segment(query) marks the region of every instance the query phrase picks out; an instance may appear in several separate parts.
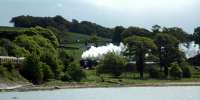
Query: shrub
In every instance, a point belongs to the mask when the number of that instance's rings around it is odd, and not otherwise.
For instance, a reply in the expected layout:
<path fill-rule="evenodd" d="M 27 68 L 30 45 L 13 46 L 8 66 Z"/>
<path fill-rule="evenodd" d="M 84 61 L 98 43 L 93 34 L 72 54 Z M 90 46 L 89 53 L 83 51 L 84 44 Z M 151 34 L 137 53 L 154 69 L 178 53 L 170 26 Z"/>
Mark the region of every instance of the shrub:
<path fill-rule="evenodd" d="M 45 64 L 46 63 L 41 63 L 41 65 L 43 73 L 43 79 L 44 81 L 48 81 L 49 79 L 53 79 L 53 73 L 49 65 Z"/>
<path fill-rule="evenodd" d="M 129 63 L 127 63 L 124 70 L 126 72 L 137 72 L 137 68 L 135 64 Z"/>
<path fill-rule="evenodd" d="M 0 77 L 4 77 L 7 75 L 6 71 L 7 72 L 6 68 L 1 65 L 0 66 Z"/>
<path fill-rule="evenodd" d="M 66 71 L 62 77 L 61 80 L 64 81 L 70 81 L 71 79 L 71 77 L 67 71 Z"/>
<path fill-rule="evenodd" d="M 64 50 L 60 50 L 59 53 L 59 57 L 63 63 L 65 67 L 66 66 L 69 66 L 70 62 L 73 62 L 74 60 L 73 56 L 68 53 Z M 65 68 L 64 70 L 66 70 Z"/>
<path fill-rule="evenodd" d="M 172 64 L 170 71 L 170 76 L 175 79 L 181 79 L 182 77 L 182 69 L 176 64 Z"/>
<path fill-rule="evenodd" d="M 125 58 L 124 58 L 121 56 L 117 55 L 113 53 L 109 53 L 104 56 L 104 59 L 101 60 L 100 63 L 99 67 L 97 69 L 97 73 L 102 74 L 100 73 L 110 74 L 116 77 L 120 76 L 124 71 L 125 70 L 126 62 Z"/>
<path fill-rule="evenodd" d="M 161 78 L 165 77 L 164 73 L 159 71 L 159 69 L 153 67 L 149 69 L 149 77 L 152 78 L 157 78 L 161 79 Z"/>
<path fill-rule="evenodd" d="M 186 67 L 181 67 L 181 68 L 183 72 L 183 77 L 186 78 L 190 78 L 192 76 L 191 69 L 190 68 L 185 66 Z"/>
<path fill-rule="evenodd" d="M 38 56 L 34 53 L 32 54 L 25 59 L 24 66 L 22 70 L 22 72 L 21 72 L 24 77 L 32 82 L 32 83 L 37 84 L 41 84 L 43 81 L 43 74 L 40 61 Z"/>
<path fill-rule="evenodd" d="M 181 63 L 180 65 L 183 72 L 183 77 L 186 78 L 190 78 L 192 76 L 191 67 L 190 69 L 191 66 L 187 63 Z"/>
<path fill-rule="evenodd" d="M 44 52 L 41 56 L 41 61 L 45 63 L 50 66 L 51 70 L 53 71 L 53 75 L 55 79 L 61 79 L 61 75 L 63 68 L 62 64 L 61 66 L 60 63 L 60 58 L 59 60 L 57 54 L 54 54 L 48 51 Z"/>
<path fill-rule="evenodd" d="M 79 66 L 75 63 L 73 63 L 69 65 L 67 69 L 67 73 L 65 71 L 65 75 L 63 76 L 68 77 L 68 75 L 66 74 L 68 73 L 71 79 L 72 80 L 77 81 L 81 81 L 84 77 L 85 79 L 86 75 L 84 71 L 79 67 L 81 66 Z"/>
<path fill-rule="evenodd" d="M 7 56 L 8 54 L 5 48 L 4 47 L 0 47 L 0 56 Z"/>
<path fill-rule="evenodd" d="M 12 70 L 16 67 L 10 62 L 5 62 L 7 63 L 3 63 L 3 67 L 8 68 L 6 69 L 10 72 L 12 72 Z"/>

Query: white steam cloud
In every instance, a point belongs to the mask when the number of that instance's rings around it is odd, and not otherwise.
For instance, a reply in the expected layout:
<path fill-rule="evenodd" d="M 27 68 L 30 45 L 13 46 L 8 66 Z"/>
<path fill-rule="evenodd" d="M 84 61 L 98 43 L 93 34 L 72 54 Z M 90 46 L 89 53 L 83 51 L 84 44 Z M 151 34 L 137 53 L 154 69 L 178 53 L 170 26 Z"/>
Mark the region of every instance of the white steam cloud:
<path fill-rule="evenodd" d="M 199 51 L 199 45 L 195 44 L 194 42 L 190 42 L 189 45 L 185 43 L 183 43 L 179 45 L 179 49 L 184 52 L 187 58 L 190 58 L 196 56 L 198 54 L 199 54 L 200 49 Z"/>
<path fill-rule="evenodd" d="M 127 47 L 122 43 L 121 42 L 119 46 L 114 45 L 111 43 L 108 44 L 104 46 L 100 46 L 98 47 L 90 46 L 92 47 L 88 50 L 84 52 L 83 51 L 82 58 L 83 59 L 88 59 L 97 60 L 101 59 L 104 55 L 110 52 L 113 52 L 117 54 L 121 54 L 122 52 L 126 50 Z M 193 42 L 189 43 L 189 45 L 185 43 L 183 43 L 179 44 L 179 49 L 184 52 L 187 58 L 190 58 L 195 56 L 200 52 L 199 47 L 199 45 L 198 45 Z"/>
<path fill-rule="evenodd" d="M 126 46 L 122 43 L 121 42 L 119 46 L 114 45 L 111 43 L 110 43 L 105 46 L 101 46 L 97 47 L 91 46 L 92 47 L 88 50 L 84 52 L 83 51 L 82 58 L 83 59 L 91 59 L 96 60 L 100 59 L 106 54 L 109 52 L 113 52 L 117 54 L 121 54 L 121 52 L 123 52 L 126 48 Z"/>

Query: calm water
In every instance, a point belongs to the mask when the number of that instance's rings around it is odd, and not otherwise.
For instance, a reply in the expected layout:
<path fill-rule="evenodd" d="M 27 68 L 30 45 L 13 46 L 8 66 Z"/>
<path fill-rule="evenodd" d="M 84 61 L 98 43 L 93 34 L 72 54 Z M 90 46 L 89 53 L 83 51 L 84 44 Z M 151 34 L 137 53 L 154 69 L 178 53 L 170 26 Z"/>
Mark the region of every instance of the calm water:
<path fill-rule="evenodd" d="M 185 87 L 135 87 L 115 88 L 91 88 L 71 89 L 65 89 L 49 91 L 40 91 L 20 92 L 0 92 L 0 100 L 200 100 L 200 86 L 187 86 Z"/>

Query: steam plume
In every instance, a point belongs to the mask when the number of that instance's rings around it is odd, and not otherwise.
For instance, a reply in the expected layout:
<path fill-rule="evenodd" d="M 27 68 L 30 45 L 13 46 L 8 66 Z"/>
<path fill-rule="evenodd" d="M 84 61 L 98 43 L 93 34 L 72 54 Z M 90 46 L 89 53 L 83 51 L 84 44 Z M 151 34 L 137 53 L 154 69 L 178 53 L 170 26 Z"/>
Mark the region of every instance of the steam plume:
<path fill-rule="evenodd" d="M 97 47 L 91 46 L 92 47 L 88 50 L 84 52 L 83 51 L 82 58 L 83 59 L 91 59 L 95 60 L 100 59 L 104 56 L 103 55 L 107 54 L 109 52 L 113 52 L 117 54 L 121 54 L 121 52 L 123 52 L 126 48 L 123 43 L 119 43 L 121 44 L 118 46 L 114 45 L 111 43 L 110 43 L 105 46 L 101 46 Z"/>

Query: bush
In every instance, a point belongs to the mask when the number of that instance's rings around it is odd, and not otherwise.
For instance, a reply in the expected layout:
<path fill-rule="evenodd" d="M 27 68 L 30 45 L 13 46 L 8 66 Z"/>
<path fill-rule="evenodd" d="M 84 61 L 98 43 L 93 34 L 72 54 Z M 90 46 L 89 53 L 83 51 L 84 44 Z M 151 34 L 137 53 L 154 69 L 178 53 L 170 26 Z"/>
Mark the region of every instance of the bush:
<path fill-rule="evenodd" d="M 6 71 L 7 72 L 6 68 L 1 65 L 0 66 L 0 77 L 4 77 L 7 75 Z"/>
<path fill-rule="evenodd" d="M 3 67 L 8 68 L 6 69 L 10 72 L 12 72 L 12 70 L 16 67 L 10 62 L 5 62 L 7 63 L 3 63 Z"/>
<path fill-rule="evenodd" d="M 70 62 L 73 62 L 74 60 L 73 56 L 68 53 L 64 50 L 60 50 L 59 53 L 59 57 L 62 62 L 63 62 L 64 66 L 69 66 Z M 66 70 L 65 68 L 64 70 Z"/>
<path fill-rule="evenodd" d="M 67 71 L 66 71 L 62 77 L 61 80 L 64 81 L 70 81 L 71 79 L 71 77 Z"/>
<path fill-rule="evenodd" d="M 127 63 L 125 67 L 124 71 L 128 73 L 131 72 L 137 72 L 137 68 L 135 64 L 129 63 Z"/>
<path fill-rule="evenodd" d="M 21 72 L 24 77 L 32 82 L 32 83 L 37 84 L 41 84 L 43 81 L 43 74 L 41 64 L 38 56 L 34 53 L 32 54 L 25 59 L 24 66 Z"/>
<path fill-rule="evenodd" d="M 5 48 L 4 47 L 0 47 L 0 56 L 7 56 L 8 54 Z"/>
<path fill-rule="evenodd" d="M 170 71 L 170 76 L 175 79 L 181 79 L 182 78 L 182 74 L 183 72 L 181 68 L 176 64 L 172 64 Z"/>
<path fill-rule="evenodd" d="M 104 56 L 104 59 L 101 60 L 100 63 L 100 64 L 97 69 L 97 73 L 102 74 L 100 73 L 110 74 L 116 77 L 120 76 L 124 71 L 125 70 L 126 62 L 125 58 L 124 58 L 121 56 L 117 55 L 113 53 L 109 53 Z"/>
<path fill-rule="evenodd" d="M 66 74 L 66 71 L 64 76 L 67 77 L 65 76 L 69 77 L 68 76 L 67 74 L 68 72 L 71 79 L 71 80 L 76 81 L 80 81 L 84 78 L 86 77 L 85 72 L 79 67 L 81 66 L 79 66 L 75 63 L 73 63 L 69 65 L 67 69 L 67 70 L 67 73 Z"/>
<path fill-rule="evenodd" d="M 183 62 L 179 64 L 181 65 L 180 66 L 183 72 L 183 76 L 184 78 L 188 78 L 192 77 L 192 74 L 190 66 L 191 67 L 187 62 Z"/>
<path fill-rule="evenodd" d="M 41 65 L 43 73 L 43 79 L 44 81 L 48 81 L 49 79 L 53 79 L 53 73 L 49 65 L 45 64 L 46 63 L 41 63 Z"/>
<path fill-rule="evenodd" d="M 186 67 L 181 67 L 181 68 L 183 72 L 183 77 L 186 78 L 190 78 L 192 76 L 191 69 L 190 68 L 185 66 Z"/>
<path fill-rule="evenodd" d="M 62 64 L 61 66 L 60 63 L 61 62 L 60 59 L 59 60 L 57 54 L 54 54 L 48 51 L 47 51 L 41 55 L 41 61 L 45 63 L 50 66 L 50 67 L 53 72 L 53 74 L 54 78 L 59 80 L 60 78 L 61 80 L 61 75 L 63 68 Z"/>
<path fill-rule="evenodd" d="M 149 69 L 149 77 L 152 78 L 157 78 L 161 79 L 161 78 L 165 77 L 164 73 L 159 71 L 159 69 L 153 67 Z"/>

